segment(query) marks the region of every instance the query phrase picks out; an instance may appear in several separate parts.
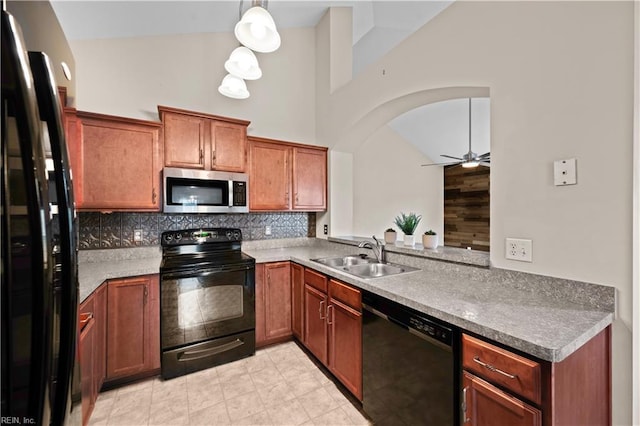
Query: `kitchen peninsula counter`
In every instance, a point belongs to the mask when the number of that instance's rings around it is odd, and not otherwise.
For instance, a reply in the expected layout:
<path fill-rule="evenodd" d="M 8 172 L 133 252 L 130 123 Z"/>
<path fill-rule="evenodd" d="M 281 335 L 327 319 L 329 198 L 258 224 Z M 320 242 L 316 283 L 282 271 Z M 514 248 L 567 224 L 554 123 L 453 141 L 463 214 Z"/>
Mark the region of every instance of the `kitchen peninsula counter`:
<path fill-rule="evenodd" d="M 615 288 L 606 286 L 499 269 L 465 265 L 389 252 L 387 256 L 389 261 L 419 268 L 420 270 L 397 275 L 370 279 L 363 279 L 313 261 L 311 259 L 360 253 L 371 254 L 370 250 L 318 239 L 306 245 L 287 247 L 266 247 L 257 242 L 243 243 L 243 251 L 261 263 L 281 261 L 291 261 L 316 270 L 359 288 L 382 296 L 469 331 L 542 359 L 553 362 L 560 362 L 612 323 L 615 310 Z"/>

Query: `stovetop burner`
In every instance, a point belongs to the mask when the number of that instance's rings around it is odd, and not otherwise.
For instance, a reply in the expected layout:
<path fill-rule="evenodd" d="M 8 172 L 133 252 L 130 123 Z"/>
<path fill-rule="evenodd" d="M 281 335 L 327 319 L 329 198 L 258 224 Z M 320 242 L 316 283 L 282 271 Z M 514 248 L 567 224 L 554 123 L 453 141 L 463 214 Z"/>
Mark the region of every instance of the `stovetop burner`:
<path fill-rule="evenodd" d="M 161 272 L 195 269 L 212 268 L 223 266 L 243 264 L 253 264 L 256 260 L 241 252 L 242 233 L 240 229 L 234 228 L 200 228 L 174 231 L 164 231 L 161 236 L 161 244 L 163 248 L 163 260 L 160 268 Z"/>

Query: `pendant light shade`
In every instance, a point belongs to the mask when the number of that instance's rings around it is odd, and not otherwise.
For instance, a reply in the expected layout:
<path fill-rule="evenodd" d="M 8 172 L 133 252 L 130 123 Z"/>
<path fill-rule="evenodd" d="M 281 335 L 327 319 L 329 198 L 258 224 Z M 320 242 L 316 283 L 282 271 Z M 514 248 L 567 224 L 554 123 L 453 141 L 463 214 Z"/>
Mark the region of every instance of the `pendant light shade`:
<path fill-rule="evenodd" d="M 221 94 L 230 98 L 239 99 L 247 99 L 250 95 L 246 87 L 244 80 L 231 74 L 227 74 L 223 79 L 221 84 L 218 88 L 218 90 Z"/>
<path fill-rule="evenodd" d="M 250 49 L 258 52 L 269 53 L 277 50 L 280 46 L 281 40 L 274 21 L 272 17 L 267 10 L 260 6 L 254 6 L 247 10 L 235 27 L 234 33 L 239 42 Z"/>
<path fill-rule="evenodd" d="M 243 46 L 234 49 L 229 58 L 225 63 L 224 66 L 228 73 L 245 80 L 256 80 L 262 77 L 262 73 L 255 55 L 251 50 Z"/>

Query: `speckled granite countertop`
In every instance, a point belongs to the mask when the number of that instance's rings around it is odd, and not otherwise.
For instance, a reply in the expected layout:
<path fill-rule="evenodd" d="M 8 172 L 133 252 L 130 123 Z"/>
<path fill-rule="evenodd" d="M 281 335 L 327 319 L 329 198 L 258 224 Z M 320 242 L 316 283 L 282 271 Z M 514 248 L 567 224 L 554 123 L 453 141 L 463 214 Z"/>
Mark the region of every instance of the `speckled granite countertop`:
<path fill-rule="evenodd" d="M 388 252 L 388 261 L 417 267 L 421 270 L 404 274 L 374 279 L 362 279 L 325 266 L 310 259 L 371 251 L 348 245 L 319 241 L 311 245 L 285 248 L 243 247 L 244 251 L 259 263 L 290 260 L 332 276 L 360 288 L 388 298 L 469 331 L 476 333 L 544 360 L 556 362 L 561 361 L 613 322 L 615 306 L 615 288 L 506 270 L 482 268 L 419 258 Z"/>
<path fill-rule="evenodd" d="M 159 273 L 159 268 L 161 261 L 161 251 L 159 247 L 142 247 L 138 248 L 99 250 L 79 250 L 78 278 L 79 282 L 79 300 L 83 301 L 103 282 L 108 279 L 119 278 Z"/>
<path fill-rule="evenodd" d="M 408 255 L 400 251 L 387 251 L 388 261 L 421 268 L 418 271 L 376 279 L 362 279 L 310 260 L 316 258 L 371 252 L 353 246 L 354 241 L 334 242 L 310 238 L 302 239 L 250 241 L 243 242 L 243 251 L 261 263 L 290 260 L 332 276 L 364 290 L 389 298 L 419 311 L 547 361 L 561 361 L 613 322 L 615 307 L 615 288 L 611 287 L 492 268 L 464 265 Z M 80 251 L 79 264 L 80 300 L 84 299 L 107 279 L 158 273 L 161 260 L 161 252 L 159 247 Z"/>

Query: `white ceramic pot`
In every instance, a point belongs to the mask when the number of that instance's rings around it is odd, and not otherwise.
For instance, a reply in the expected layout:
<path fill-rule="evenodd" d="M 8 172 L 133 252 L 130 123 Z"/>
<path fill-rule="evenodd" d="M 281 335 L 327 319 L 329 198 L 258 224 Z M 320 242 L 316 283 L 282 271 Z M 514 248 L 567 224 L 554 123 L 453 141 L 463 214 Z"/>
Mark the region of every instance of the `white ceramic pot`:
<path fill-rule="evenodd" d="M 395 244 L 397 237 L 397 233 L 395 232 L 391 232 L 385 231 L 384 235 L 384 239 L 386 244 Z"/>
<path fill-rule="evenodd" d="M 438 235 L 427 235 L 423 234 L 422 237 L 422 243 L 425 248 L 434 249 L 438 246 Z"/>
<path fill-rule="evenodd" d="M 414 246 L 415 244 L 415 235 L 406 235 L 405 233 L 404 238 L 404 245 L 407 246 Z"/>

